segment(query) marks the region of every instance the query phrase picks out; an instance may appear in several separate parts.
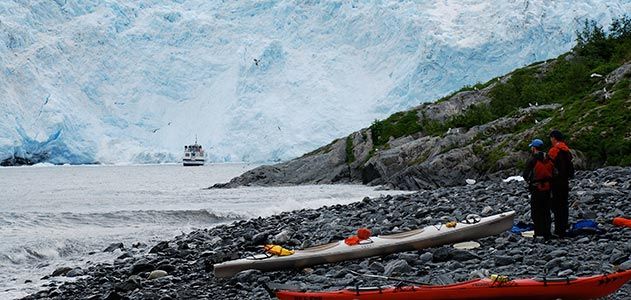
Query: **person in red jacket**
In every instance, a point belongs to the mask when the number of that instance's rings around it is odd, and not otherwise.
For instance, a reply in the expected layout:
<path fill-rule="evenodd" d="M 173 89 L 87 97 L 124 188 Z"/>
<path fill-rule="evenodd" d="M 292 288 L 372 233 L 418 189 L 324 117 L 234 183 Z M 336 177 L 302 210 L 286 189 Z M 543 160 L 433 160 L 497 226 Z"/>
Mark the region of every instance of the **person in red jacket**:
<path fill-rule="evenodd" d="M 534 225 L 535 237 L 544 237 L 544 240 L 549 240 L 551 237 L 550 192 L 551 186 L 550 182 L 552 178 L 554 166 L 552 162 L 547 155 L 542 149 L 544 145 L 543 141 L 539 139 L 534 139 L 529 146 L 531 149 L 532 157 L 528 162 L 522 176 L 528 184 L 529 190 L 531 194 L 531 215 Z"/>
<path fill-rule="evenodd" d="M 572 155 L 569 148 L 565 142 L 564 136 L 559 130 L 552 130 L 549 134 L 552 147 L 547 154 L 554 163 L 554 174 L 551 187 L 552 195 L 552 211 L 554 215 L 554 223 L 555 225 L 554 234 L 560 237 L 565 236 L 568 226 L 569 205 L 568 204 L 569 180 L 574 177 L 574 167 L 572 161 Z"/>

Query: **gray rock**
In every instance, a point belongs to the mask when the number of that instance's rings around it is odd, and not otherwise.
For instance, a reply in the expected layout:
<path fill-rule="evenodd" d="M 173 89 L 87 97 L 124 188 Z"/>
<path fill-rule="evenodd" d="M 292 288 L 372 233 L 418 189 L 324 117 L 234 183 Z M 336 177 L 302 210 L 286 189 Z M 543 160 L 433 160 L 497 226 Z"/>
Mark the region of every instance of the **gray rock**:
<path fill-rule="evenodd" d="M 310 283 L 327 283 L 331 280 L 327 277 L 323 276 L 314 274 L 307 277 L 306 277 Z"/>
<path fill-rule="evenodd" d="M 549 255 L 550 259 L 560 257 L 564 257 L 568 254 L 567 250 L 559 249 L 560 250 L 555 250 L 550 252 Z"/>
<path fill-rule="evenodd" d="M 223 241 L 222 237 L 216 236 L 214 237 L 208 242 L 210 244 L 208 245 L 214 246 L 222 243 Z"/>
<path fill-rule="evenodd" d="M 167 241 L 164 241 L 160 242 L 156 245 L 150 249 L 149 253 L 157 253 L 162 252 L 169 248 L 169 242 Z"/>
<path fill-rule="evenodd" d="M 565 269 L 565 270 L 558 272 L 558 276 L 561 277 L 563 277 L 568 276 L 573 274 L 575 272 L 571 269 Z"/>
<path fill-rule="evenodd" d="M 362 269 L 368 269 L 369 265 L 369 260 L 365 259 L 363 260 L 359 263 L 359 267 Z"/>
<path fill-rule="evenodd" d="M 116 250 L 116 249 L 120 249 L 123 250 L 124 248 L 124 247 L 123 243 L 119 243 L 121 242 L 117 243 L 113 243 L 111 244 L 106 248 L 102 251 L 105 252 L 112 252 Z"/>
<path fill-rule="evenodd" d="M 60 267 L 56 269 L 55 269 L 51 275 L 51 276 L 55 277 L 56 276 L 63 276 L 65 275 L 73 269 L 69 267 Z"/>
<path fill-rule="evenodd" d="M 433 254 L 430 252 L 424 252 L 419 258 L 419 259 L 421 263 L 425 263 L 429 262 L 433 260 Z"/>
<path fill-rule="evenodd" d="M 263 273 L 259 270 L 257 270 L 251 269 L 253 270 L 248 270 L 242 271 L 238 273 L 234 276 L 234 279 L 240 282 L 246 282 L 251 281 L 255 279 Z"/>
<path fill-rule="evenodd" d="M 611 255 L 610 260 L 609 260 L 612 264 L 617 265 L 621 264 L 626 261 L 629 260 L 629 255 L 626 253 L 618 252 Z"/>
<path fill-rule="evenodd" d="M 508 256 L 496 256 L 495 259 L 495 265 L 499 267 L 500 266 L 505 266 L 513 264 L 515 261 L 516 260 L 512 257 Z"/>
<path fill-rule="evenodd" d="M 147 245 L 144 243 L 140 242 L 136 242 L 132 244 L 132 248 L 145 248 Z"/>
<path fill-rule="evenodd" d="M 123 298 L 123 296 L 119 294 L 115 291 L 108 291 L 103 297 L 104 300 L 122 300 Z"/>
<path fill-rule="evenodd" d="M 267 241 L 268 243 L 268 237 L 269 233 L 266 231 L 267 232 L 262 232 L 257 234 L 252 237 L 252 244 L 257 245 L 261 245 L 266 243 Z"/>
<path fill-rule="evenodd" d="M 390 276 L 394 274 L 404 274 L 409 272 L 412 270 L 410 266 L 405 260 L 400 259 L 392 261 L 385 266 L 384 274 L 387 276 Z"/>
<path fill-rule="evenodd" d="M 78 267 L 71 270 L 64 275 L 67 277 L 75 277 L 84 275 L 84 270 Z"/>
<path fill-rule="evenodd" d="M 560 265 L 564 262 L 565 258 L 553 258 L 552 260 L 548 261 L 545 265 L 546 268 L 550 270 L 554 268 L 559 266 Z"/>
<path fill-rule="evenodd" d="M 579 239 L 575 242 L 578 243 L 588 243 L 590 241 L 589 237 L 584 237 Z"/>
<path fill-rule="evenodd" d="M 369 267 L 369 271 L 370 270 L 376 273 L 383 273 L 385 270 L 384 266 L 381 263 L 377 262 L 372 262 Z"/>
<path fill-rule="evenodd" d="M 619 265 L 619 269 L 622 270 L 631 270 L 631 260 L 628 260 Z"/>
<path fill-rule="evenodd" d="M 178 278 L 171 275 L 168 275 L 157 278 L 156 278 L 150 281 L 157 285 L 164 286 L 170 286 L 175 282 L 182 281 L 178 279 Z"/>
<path fill-rule="evenodd" d="M 434 251 L 432 258 L 432 261 L 435 263 L 445 262 L 451 260 L 453 251 L 452 248 L 448 247 L 441 247 Z"/>
<path fill-rule="evenodd" d="M 341 278 L 345 277 L 348 273 L 348 271 L 344 269 L 340 269 L 342 270 L 333 270 L 328 273 L 327 274 L 328 277 L 337 278 Z"/>
<path fill-rule="evenodd" d="M 132 257 L 132 254 L 130 252 L 126 252 L 116 258 L 118 260 L 120 260 Z"/>
<path fill-rule="evenodd" d="M 116 291 L 125 293 L 136 289 L 141 288 L 141 278 L 136 275 L 131 275 L 126 281 L 117 283 L 114 286 Z"/>
<path fill-rule="evenodd" d="M 154 270 L 153 272 L 152 270 L 147 279 L 150 280 L 151 280 L 163 277 L 168 275 L 168 273 L 166 271 L 162 270 Z"/>
<path fill-rule="evenodd" d="M 159 264 L 156 268 L 158 270 L 163 270 L 167 272 L 168 273 L 173 273 L 176 269 L 176 267 L 167 263 L 161 263 L 163 264 Z"/>
<path fill-rule="evenodd" d="M 346 160 L 346 139 L 339 139 L 328 145 L 314 151 L 312 155 L 306 155 L 299 158 L 272 166 L 262 166 L 249 171 L 233 179 L 228 184 L 216 184 L 212 188 L 228 188 L 240 186 L 260 185 L 272 185 L 289 184 L 349 182 L 352 174 L 350 173 Z M 356 148 L 361 149 L 365 149 L 362 154 L 356 157 L 358 163 L 366 156 L 373 146 L 363 143 Z M 357 171 L 354 176 L 359 180 L 362 172 Z M 358 139 L 362 138 L 362 134 L 358 134 Z"/>
<path fill-rule="evenodd" d="M 450 276 L 446 274 L 441 274 L 439 275 L 434 277 L 433 280 L 436 284 L 444 285 L 451 284 L 455 282 L 453 278 L 453 277 Z"/>
<path fill-rule="evenodd" d="M 292 234 L 292 232 L 288 230 L 284 230 L 274 236 L 273 241 L 276 244 L 283 244 L 287 242 L 290 238 Z"/>
<path fill-rule="evenodd" d="M 451 255 L 453 260 L 460 261 L 466 261 L 474 259 L 478 259 L 480 258 L 476 255 L 468 251 L 462 250 L 454 250 Z"/>
<path fill-rule="evenodd" d="M 419 261 L 419 257 L 417 254 L 413 253 L 401 253 L 397 256 L 399 256 L 399 258 L 405 260 L 408 264 L 413 265 L 418 263 Z"/>
<path fill-rule="evenodd" d="M 492 207 L 488 206 L 485 206 L 480 214 L 484 216 L 489 215 L 494 211 Z"/>
<path fill-rule="evenodd" d="M 135 275 L 136 274 L 143 272 L 149 272 L 153 270 L 154 270 L 155 266 L 153 264 L 141 262 L 138 262 L 131 267 L 130 272 L 130 273 Z"/>
<path fill-rule="evenodd" d="M 469 279 L 476 279 L 480 278 L 481 279 L 486 278 L 490 276 L 490 274 L 489 270 L 483 269 L 479 270 L 477 270 L 471 271 L 469 275 Z"/>

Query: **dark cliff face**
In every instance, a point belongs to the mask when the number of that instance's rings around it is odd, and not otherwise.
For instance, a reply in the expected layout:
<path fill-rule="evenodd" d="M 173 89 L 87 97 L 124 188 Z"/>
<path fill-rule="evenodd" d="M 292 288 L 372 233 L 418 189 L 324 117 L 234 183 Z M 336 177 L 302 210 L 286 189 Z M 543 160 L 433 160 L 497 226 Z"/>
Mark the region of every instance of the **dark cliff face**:
<path fill-rule="evenodd" d="M 396 122 L 412 116 L 417 124 L 422 124 L 417 131 L 394 137 L 375 134 L 376 125 L 360 130 L 296 159 L 271 166 L 263 166 L 247 172 L 225 184 L 219 184 L 214 187 L 222 187 L 311 184 L 358 183 L 373 185 L 383 185 L 388 188 L 414 190 L 466 184 L 465 179 L 489 179 L 519 174 L 529 155 L 527 144 L 534 136 L 547 140 L 546 134 L 550 127 L 558 125 L 550 121 L 556 116 L 563 116 L 567 104 L 553 103 L 539 105 L 536 101 L 510 114 L 487 121 L 475 120 L 475 114 L 471 114 L 478 125 L 468 127 L 446 128 L 447 121 L 466 114 L 478 107 L 492 105 L 490 94 L 496 85 L 506 83 L 512 76 L 508 75 L 491 81 L 483 88 L 460 92 L 434 103 L 424 104 L 404 112 L 398 113 L 392 124 L 381 124 L 379 130 L 384 131 L 397 126 Z M 619 82 L 624 83 L 631 74 L 631 63 L 627 63 L 612 71 L 607 77 L 607 85 L 615 85 Z M 597 167 L 580 151 L 574 151 L 577 168 Z M 554 61 L 530 67 L 536 75 L 547 71 Z M 602 101 L 605 96 L 598 93 L 602 88 L 595 87 L 599 89 L 581 101 Z"/>

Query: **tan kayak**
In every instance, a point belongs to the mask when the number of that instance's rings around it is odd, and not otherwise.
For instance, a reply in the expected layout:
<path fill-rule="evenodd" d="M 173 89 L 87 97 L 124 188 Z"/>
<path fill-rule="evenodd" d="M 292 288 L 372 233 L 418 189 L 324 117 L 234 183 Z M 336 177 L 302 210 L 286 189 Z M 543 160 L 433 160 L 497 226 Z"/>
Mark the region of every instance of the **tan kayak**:
<path fill-rule="evenodd" d="M 443 224 L 428 226 L 424 228 L 388 235 L 382 235 L 370 238 L 357 245 L 347 245 L 343 240 L 300 250 L 295 250 L 294 254 L 286 256 L 270 256 L 262 254 L 225 262 L 214 265 L 214 273 L 216 277 L 230 277 L 243 270 L 256 269 L 263 271 L 271 271 L 305 267 L 367 257 L 383 255 L 399 252 L 415 250 L 462 242 L 499 234 L 508 230 L 512 227 L 515 212 L 511 211 L 487 217 L 469 216 L 463 221 L 456 223 L 456 226 L 448 227 Z"/>

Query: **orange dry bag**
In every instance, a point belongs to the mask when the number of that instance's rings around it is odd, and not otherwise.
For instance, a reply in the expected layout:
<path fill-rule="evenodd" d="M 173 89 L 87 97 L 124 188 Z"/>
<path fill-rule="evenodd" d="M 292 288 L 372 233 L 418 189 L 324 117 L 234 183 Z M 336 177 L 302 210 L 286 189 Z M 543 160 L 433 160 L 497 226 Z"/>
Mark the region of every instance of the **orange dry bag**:
<path fill-rule="evenodd" d="M 624 218 L 620 217 L 617 217 L 613 219 L 613 225 L 621 227 L 631 227 L 631 220 L 629 219 Z"/>

